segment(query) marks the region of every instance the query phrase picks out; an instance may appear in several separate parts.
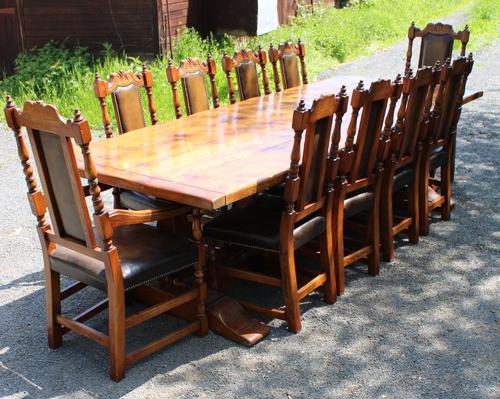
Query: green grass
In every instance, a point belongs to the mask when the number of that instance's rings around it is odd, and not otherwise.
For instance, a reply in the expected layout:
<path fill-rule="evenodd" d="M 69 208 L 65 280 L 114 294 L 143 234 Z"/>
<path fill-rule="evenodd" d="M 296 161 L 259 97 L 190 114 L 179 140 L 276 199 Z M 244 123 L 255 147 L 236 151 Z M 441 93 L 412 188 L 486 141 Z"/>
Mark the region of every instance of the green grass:
<path fill-rule="evenodd" d="M 485 45 L 491 44 L 493 40 L 500 38 L 500 0 L 481 0 L 472 8 L 469 14 L 468 24 L 471 34 L 468 49 L 473 50 Z"/>
<path fill-rule="evenodd" d="M 195 30 L 185 30 L 179 37 L 174 46 L 174 60 L 177 65 L 180 60 L 189 56 L 204 56 L 211 51 L 218 64 L 224 50 L 229 52 L 242 47 L 256 48 L 260 43 L 267 49 L 269 42 L 277 43 L 301 38 L 307 45 L 306 63 L 311 81 L 320 72 L 335 65 L 378 50 L 405 37 L 410 22 L 414 20 L 419 27 L 472 3 L 470 27 L 472 41 L 477 45 L 483 38 L 492 38 L 499 21 L 498 0 L 356 0 L 356 5 L 339 10 L 331 7 L 309 9 L 301 6 L 298 17 L 290 24 L 264 35 L 243 40 L 228 36 L 203 39 Z M 35 49 L 19 56 L 16 62 L 15 74 L 0 81 L 0 95 L 10 94 L 20 106 L 26 99 L 40 99 L 56 105 L 65 116 L 70 116 L 76 107 L 80 108 L 93 127 L 101 129 L 100 109 L 93 93 L 92 86 L 95 71 L 105 78 L 110 72 L 122 69 L 141 70 L 142 59 L 112 52 L 108 45 L 103 45 L 104 56 L 95 58 L 88 54 L 84 48 L 67 49 L 52 42 L 40 49 Z M 149 63 L 155 79 L 154 94 L 160 121 L 174 118 L 171 91 L 165 75 L 167 60 L 159 58 Z M 225 77 L 219 68 L 216 80 L 221 103 L 228 103 Z"/>

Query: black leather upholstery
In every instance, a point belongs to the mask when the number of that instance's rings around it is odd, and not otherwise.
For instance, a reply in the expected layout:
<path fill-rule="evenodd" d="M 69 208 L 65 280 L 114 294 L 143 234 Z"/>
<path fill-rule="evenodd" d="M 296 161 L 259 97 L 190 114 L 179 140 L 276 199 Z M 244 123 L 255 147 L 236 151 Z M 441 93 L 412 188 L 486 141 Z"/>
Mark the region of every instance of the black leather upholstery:
<path fill-rule="evenodd" d="M 442 148 L 435 148 L 431 153 L 429 161 L 430 169 L 431 170 L 437 169 L 439 167 L 445 164 L 447 159 L 447 151 Z"/>
<path fill-rule="evenodd" d="M 236 72 L 238 80 L 238 87 L 241 100 L 244 100 L 255 97 L 259 97 L 261 95 L 256 65 L 255 62 L 243 62 L 236 68 Z"/>
<path fill-rule="evenodd" d="M 197 250 L 194 244 L 167 236 L 151 225 L 140 224 L 120 227 L 116 229 L 113 236 L 113 243 L 117 248 L 121 263 L 125 289 L 129 289 L 141 284 L 193 266 L 198 260 Z M 50 266 L 53 270 L 101 290 L 106 290 L 106 276 L 103 262 L 66 248 L 59 245 L 49 257 Z"/>
<path fill-rule="evenodd" d="M 394 175 L 393 182 L 393 192 L 396 192 L 407 185 L 411 184 L 414 180 L 415 176 L 415 172 L 413 168 L 409 167 L 405 167 L 400 170 L 396 171 L 396 174 Z"/>
<path fill-rule="evenodd" d="M 453 39 L 448 35 L 438 35 L 427 33 L 422 39 L 421 50 L 419 60 L 419 68 L 423 66 L 434 66 L 438 59 L 442 65 L 445 61 L 452 56 L 453 44 Z"/>
<path fill-rule="evenodd" d="M 280 236 L 280 220 L 284 205 L 282 197 L 268 195 L 260 195 L 249 206 L 242 208 L 237 207 L 218 217 L 208 222 L 204 227 L 203 236 L 208 239 L 227 242 L 243 246 L 256 248 L 275 252 L 279 252 Z M 325 217 L 314 214 L 297 223 L 293 233 L 295 250 L 316 237 L 324 233 L 326 226 Z"/>
<path fill-rule="evenodd" d="M 120 190 L 120 203 L 124 208 L 129 209 L 135 210 L 152 209 L 156 209 L 168 206 L 172 203 L 167 201 L 153 197 L 148 196 L 142 193 L 132 191 L 128 190 Z"/>
<path fill-rule="evenodd" d="M 375 195 L 373 191 L 370 191 L 372 187 L 368 186 L 358 190 L 348 193 L 344 202 L 344 217 L 350 217 L 373 208 L 375 200 Z"/>
<path fill-rule="evenodd" d="M 204 74 L 200 71 L 187 73 L 186 76 L 181 79 L 184 93 L 187 110 L 187 114 L 191 115 L 203 111 L 209 110 L 209 99 Z"/>
<path fill-rule="evenodd" d="M 38 132 L 38 138 L 40 155 L 46 165 L 45 176 L 49 187 L 44 187 L 44 191 L 52 193 L 54 212 L 58 215 L 53 222 L 57 224 L 61 237 L 70 236 L 81 241 L 85 241 L 84 226 L 79 214 L 82 210 L 81 203 L 77 202 L 72 189 L 71 180 L 75 179 L 70 175 L 68 166 L 64 157 L 63 150 L 60 137 L 55 134 L 44 132 Z"/>
<path fill-rule="evenodd" d="M 140 93 L 138 87 L 132 84 L 131 85 L 118 87 L 112 95 L 113 103 L 118 124 L 121 132 L 124 133 L 145 127 L 146 126 Z"/>
<path fill-rule="evenodd" d="M 298 68 L 297 57 L 295 53 L 285 54 L 282 58 L 281 65 L 283 80 L 284 88 L 286 89 L 298 86 L 300 85 L 299 69 Z"/>

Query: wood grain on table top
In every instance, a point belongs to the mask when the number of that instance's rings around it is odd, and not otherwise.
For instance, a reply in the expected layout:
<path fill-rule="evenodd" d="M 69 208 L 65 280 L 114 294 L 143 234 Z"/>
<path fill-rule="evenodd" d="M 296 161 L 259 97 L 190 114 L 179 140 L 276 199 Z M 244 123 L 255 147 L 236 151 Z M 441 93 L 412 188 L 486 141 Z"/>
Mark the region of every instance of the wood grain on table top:
<path fill-rule="evenodd" d="M 304 98 L 308 108 L 313 100 L 323 94 L 337 94 L 342 85 L 346 85 L 349 94 L 361 78 L 352 76 L 345 76 L 330 79 L 252 99 L 137 130 L 109 139 L 91 143 L 91 150 L 100 182 L 136 191 L 207 210 L 217 209 L 261 191 L 284 180 L 289 167 L 290 155 L 294 133 L 291 127 L 293 112 L 299 100 Z M 344 119 L 341 143 L 344 143 L 349 114 L 349 110 Z"/>

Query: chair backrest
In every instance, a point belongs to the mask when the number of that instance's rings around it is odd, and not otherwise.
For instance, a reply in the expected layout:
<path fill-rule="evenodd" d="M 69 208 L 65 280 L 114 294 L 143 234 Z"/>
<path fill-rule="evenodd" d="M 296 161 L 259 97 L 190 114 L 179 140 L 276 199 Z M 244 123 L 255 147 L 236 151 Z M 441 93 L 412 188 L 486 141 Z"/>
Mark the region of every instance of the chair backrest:
<path fill-rule="evenodd" d="M 191 115 L 203 111 L 210 109 L 208 92 L 205 77 L 209 77 L 212 95 L 212 99 L 214 108 L 219 107 L 219 101 L 215 81 L 216 67 L 215 62 L 210 54 L 209 54 L 206 62 L 202 62 L 197 58 L 190 58 L 183 60 L 178 68 L 174 66 L 171 59 L 167 68 L 167 77 L 172 88 L 176 118 L 182 117 L 179 95 L 177 89 L 177 81 L 181 81 L 187 115 Z"/>
<path fill-rule="evenodd" d="M 468 58 L 464 57 L 460 57 L 453 61 L 451 67 L 448 61 L 442 69 L 441 73 L 440 88 L 436 97 L 433 111 L 433 115 L 436 120 L 432 138 L 433 146 L 438 146 L 447 145 L 453 132 L 452 128 L 455 120 L 460 115 L 462 102 L 466 84 L 469 75 L 472 70 L 473 60 L 472 53 Z"/>
<path fill-rule="evenodd" d="M 442 65 L 447 59 L 452 57 L 453 45 L 455 40 L 461 41 L 461 48 L 460 55 L 463 56 L 465 55 L 466 46 L 469 40 L 470 33 L 467 24 L 463 31 L 455 32 L 451 25 L 439 23 L 428 23 L 424 29 L 417 28 L 413 22 L 408 31 L 408 35 L 409 43 L 406 58 L 405 75 L 411 67 L 412 48 L 414 39 L 417 37 L 421 38 L 421 43 L 418 67 L 427 66 L 434 66 L 438 60 Z"/>
<path fill-rule="evenodd" d="M 335 131 L 340 135 L 340 126 L 342 118 L 345 112 L 348 99 L 345 95 L 345 89 L 337 96 L 333 95 L 324 95 L 314 101 L 310 109 L 306 109 L 304 101 L 302 99 L 294 113 L 292 127 L 295 132 L 293 148 L 291 154 L 290 170 L 285 184 L 285 201 L 288 211 L 298 211 L 297 217 L 300 221 L 301 214 L 309 214 L 322 207 L 329 187 L 334 183 L 327 181 L 332 175 L 328 170 L 329 159 L 336 158 L 334 154 L 329 154 L 330 141 L 332 134 L 332 126 L 334 115 L 336 115 Z M 306 132 L 301 155 L 301 143 L 304 129 Z"/>
<path fill-rule="evenodd" d="M 118 130 L 120 134 L 145 127 L 146 123 L 139 89 L 142 87 L 146 90 L 151 121 L 153 125 L 157 123 L 156 108 L 152 95 L 153 79 L 152 74 L 145 64 L 141 73 L 136 74 L 131 71 L 120 71 L 109 75 L 108 81 L 101 79 L 98 73 L 95 74 L 94 89 L 95 95 L 99 101 L 101 109 L 103 123 L 106 135 L 109 138 L 113 136 L 110 118 L 107 110 L 106 97 L 110 94 L 112 101 Z"/>
<path fill-rule="evenodd" d="M 420 68 L 414 77 L 412 70 L 403 78 L 403 85 L 402 96 L 398 112 L 397 121 L 391 134 L 391 151 L 396 157 L 400 165 L 403 165 L 413 161 L 416 154 L 417 141 L 424 139 L 424 124 L 429 122 L 430 113 L 435 89 L 439 81 L 440 69 L 439 61 L 435 68 L 427 67 Z"/>
<path fill-rule="evenodd" d="M 297 45 L 293 45 L 290 41 L 279 45 L 277 50 L 271 42 L 269 53 L 269 59 L 273 66 L 274 79 L 276 92 L 281 91 L 280 79 L 278 69 L 278 63 L 279 63 L 282 79 L 283 88 L 284 90 L 301 85 L 300 76 L 302 76 L 302 84 L 307 84 L 308 82 L 307 73 L 305 63 L 305 44 L 299 39 Z M 299 72 L 299 67 L 297 59 L 300 61 L 300 74 Z"/>
<path fill-rule="evenodd" d="M 351 99 L 352 114 L 348 130 L 345 146 L 343 150 L 343 163 L 350 164 L 348 178 L 350 183 L 354 183 L 360 179 L 367 179 L 367 184 L 371 183 L 379 159 L 378 148 L 384 132 L 390 138 L 390 130 L 397 100 L 401 92 L 401 82 L 392 84 L 390 80 L 379 80 L 372 83 L 369 90 L 365 89 L 362 80 L 353 91 Z M 386 128 L 383 133 L 384 116 L 386 120 Z M 358 127 L 358 115 L 361 110 L 362 112 Z M 386 115 L 387 106 L 391 99 L 390 108 Z"/>
<path fill-rule="evenodd" d="M 225 51 L 222 60 L 222 68 L 226 75 L 228 87 L 228 91 L 231 105 L 236 102 L 234 88 L 231 75 L 234 69 L 236 73 L 239 97 L 241 101 L 262 95 L 258 78 L 257 63 L 260 67 L 262 76 L 262 82 L 265 94 L 269 94 L 270 92 L 266 69 L 267 57 L 266 53 L 260 45 L 256 54 L 250 49 L 244 49 L 234 53 L 233 57 L 228 56 Z"/>
<path fill-rule="evenodd" d="M 95 210 L 101 212 L 103 206 L 94 166 L 90 155 L 89 146 L 91 139 L 91 132 L 88 124 L 77 109 L 73 120 L 65 121 L 54 106 L 39 102 L 26 102 L 22 111 L 15 107 L 12 101 L 8 101 L 5 111 L 8 124 L 14 131 L 28 187 L 30 203 L 38 222 L 38 227 L 52 237 L 51 241 L 75 250 L 96 249 L 96 242 L 81 182 L 74 151 L 74 143 L 81 147 L 85 169 L 89 178 L 89 185 Z M 38 188 L 29 159 L 29 153 L 23 139 L 21 131 L 22 127 L 26 127 L 43 189 L 43 194 Z M 53 226 L 52 233 L 45 217 L 47 205 Z"/>

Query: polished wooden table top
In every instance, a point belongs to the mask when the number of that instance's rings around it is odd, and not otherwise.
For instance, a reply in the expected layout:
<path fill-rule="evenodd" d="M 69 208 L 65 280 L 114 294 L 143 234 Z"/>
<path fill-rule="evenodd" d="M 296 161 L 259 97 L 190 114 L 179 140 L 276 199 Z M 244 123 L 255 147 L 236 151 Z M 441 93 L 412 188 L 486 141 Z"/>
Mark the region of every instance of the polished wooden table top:
<path fill-rule="evenodd" d="M 299 100 L 304 98 L 308 107 L 321 94 L 338 93 L 342 85 L 346 85 L 349 95 L 361 77 L 345 76 L 321 81 L 212 110 L 127 133 L 113 138 L 91 143 L 91 150 L 100 182 L 136 191 L 199 208 L 211 210 L 230 204 L 261 191 L 284 180 L 289 167 L 294 132 L 291 127 L 293 112 Z M 344 134 L 348 123 L 344 121 Z M 364 81 L 366 86 L 371 82 Z"/>

